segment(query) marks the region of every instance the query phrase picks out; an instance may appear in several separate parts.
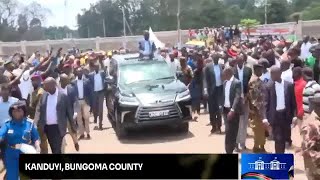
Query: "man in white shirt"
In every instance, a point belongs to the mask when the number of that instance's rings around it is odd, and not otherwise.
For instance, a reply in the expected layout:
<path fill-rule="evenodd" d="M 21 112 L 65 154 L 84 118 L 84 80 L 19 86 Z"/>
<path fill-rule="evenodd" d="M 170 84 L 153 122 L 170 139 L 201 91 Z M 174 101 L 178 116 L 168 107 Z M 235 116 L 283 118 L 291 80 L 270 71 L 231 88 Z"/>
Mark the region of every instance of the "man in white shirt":
<path fill-rule="evenodd" d="M 292 120 L 295 116 L 296 108 L 296 103 L 293 84 L 289 82 L 282 79 L 281 76 L 281 69 L 273 65 L 270 72 L 273 83 L 268 84 L 266 89 L 267 91 L 265 101 L 266 99 L 266 110 L 267 108 L 266 117 L 269 119 L 264 119 L 263 121 L 267 129 L 271 125 L 275 143 L 275 153 L 280 153 L 280 154 L 285 152 L 286 140 L 287 142 L 291 135 L 291 128 Z"/>
<path fill-rule="evenodd" d="M 269 65 L 269 63 L 267 59 L 262 58 L 262 59 L 259 60 L 258 63 L 259 64 L 263 66 L 263 73 L 261 77 L 260 75 L 260 79 L 265 83 L 269 82 L 271 79 L 270 73 L 268 69 Z"/>
<path fill-rule="evenodd" d="M 301 54 L 300 56 L 303 61 L 305 61 L 310 55 L 311 57 L 310 49 L 312 46 L 312 44 L 310 42 L 310 37 L 308 36 L 304 36 L 302 45 L 301 46 Z"/>
<path fill-rule="evenodd" d="M 105 80 L 107 72 L 106 68 L 103 65 L 102 60 L 100 60 L 100 66 L 99 64 L 95 64 L 94 68 L 94 72 L 90 73 L 89 75 L 89 79 L 93 88 L 93 100 L 92 107 L 94 118 L 94 123 L 97 123 L 97 120 L 99 116 L 99 126 L 95 129 L 103 130 L 102 124 L 103 118 L 103 103 L 105 95 L 106 87 Z M 101 65 L 102 69 L 100 69 L 100 67 Z"/>
<path fill-rule="evenodd" d="M 173 74 L 175 74 L 181 70 L 181 66 L 179 60 L 175 58 L 175 54 L 173 53 L 174 52 L 170 53 L 168 58 L 166 58 L 166 61 L 169 66 L 170 69 Z"/>
<path fill-rule="evenodd" d="M 236 147 L 237 133 L 238 135 L 239 125 L 239 119 L 241 112 L 241 85 L 240 81 L 236 79 L 233 75 L 234 73 L 232 68 L 226 68 L 223 73 L 223 78 L 224 76 L 226 81 L 224 84 L 223 108 L 223 114 L 225 121 L 225 129 L 226 127 L 225 134 L 226 132 L 225 141 L 225 149 L 227 154 L 232 154 Z"/>
<path fill-rule="evenodd" d="M 237 56 L 236 60 L 237 64 L 235 68 L 235 72 L 234 76 L 241 82 L 241 90 L 242 94 L 241 94 L 243 105 L 242 111 L 242 115 L 240 117 L 239 129 L 237 138 L 237 142 L 238 146 L 236 148 L 237 152 L 238 151 L 246 150 L 247 129 L 249 121 L 249 105 L 247 99 L 247 97 L 249 89 L 249 82 L 251 78 L 252 74 L 252 69 L 246 66 L 247 62 L 247 57 L 248 56 L 243 53 L 241 53 Z"/>
<path fill-rule="evenodd" d="M 68 97 L 74 113 L 73 118 L 75 121 L 77 117 L 77 113 L 79 108 L 78 99 L 77 99 L 75 90 L 70 84 L 70 80 L 67 74 L 61 74 L 60 77 L 60 91 Z M 76 150 L 79 151 L 79 147 L 77 133 L 74 133 L 72 132 L 70 124 L 68 122 L 68 131 L 70 134 L 73 140 L 74 144 Z M 66 142 L 64 140 L 62 148 L 62 152 L 66 152 L 65 151 Z"/>
<path fill-rule="evenodd" d="M 291 66 L 291 62 L 287 60 L 282 60 L 281 63 L 281 72 L 282 70 L 281 79 L 282 79 L 291 83 L 293 83 L 293 76 Z"/>
<path fill-rule="evenodd" d="M 2 85 L 1 85 L 0 108 L 0 128 L 2 127 L 7 120 L 11 119 L 10 115 L 9 114 L 9 109 L 12 104 L 18 101 L 18 99 L 10 96 L 10 89 L 9 85 L 4 84 Z"/>
<path fill-rule="evenodd" d="M 72 134 L 77 132 L 75 124 L 73 117 L 73 111 L 72 106 L 69 100 L 68 96 L 63 93 L 58 89 L 57 84 L 54 78 L 50 77 L 43 82 L 45 92 L 42 96 L 41 100 L 38 104 L 36 112 L 38 114 L 34 120 L 40 130 L 45 132 L 53 154 L 62 154 L 62 143 L 67 131 L 67 124 L 70 123 L 71 130 Z"/>
<path fill-rule="evenodd" d="M 91 139 L 90 132 L 89 123 L 89 114 L 92 103 L 93 97 L 92 98 L 93 91 L 92 87 L 89 81 L 83 74 L 83 69 L 81 68 L 77 68 L 79 69 L 76 69 L 75 73 L 77 77 L 72 83 L 75 89 L 77 94 L 79 107 L 77 113 L 77 122 L 80 136 L 79 139 L 84 139 L 84 134 L 86 131 L 87 135 L 87 139 Z"/>

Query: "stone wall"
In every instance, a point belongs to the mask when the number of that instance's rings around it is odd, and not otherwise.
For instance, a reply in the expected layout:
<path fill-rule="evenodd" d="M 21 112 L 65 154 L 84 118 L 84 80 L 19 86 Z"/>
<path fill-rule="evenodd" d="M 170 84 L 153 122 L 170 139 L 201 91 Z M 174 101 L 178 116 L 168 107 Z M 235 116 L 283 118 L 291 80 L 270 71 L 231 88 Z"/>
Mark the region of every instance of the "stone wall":
<path fill-rule="evenodd" d="M 127 43 L 127 48 L 133 50 L 137 50 L 138 41 L 142 39 L 142 36 L 127 36 L 126 39 L 123 37 L 90 38 L 82 39 L 70 39 L 56 40 L 34 41 L 10 42 L 0 42 L 0 55 L 11 55 L 17 52 L 22 52 L 26 54 L 30 54 L 38 50 L 43 53 L 52 46 L 56 50 L 61 47 L 65 50 L 75 47 L 82 49 L 89 49 L 106 50 L 118 49 L 123 46 L 123 42 L 126 41 Z M 320 37 L 320 20 L 315 20 L 313 21 L 300 21 L 296 26 L 296 34 L 299 39 L 304 35 L 308 35 L 318 37 Z M 178 35 L 177 31 L 163 31 L 159 32 L 154 32 L 158 39 L 169 46 L 177 45 L 178 39 Z M 289 22 L 287 23 L 269 24 L 268 27 L 282 27 L 289 26 L 293 24 L 293 22 Z M 188 30 L 182 30 L 182 42 L 186 42 L 188 38 Z"/>

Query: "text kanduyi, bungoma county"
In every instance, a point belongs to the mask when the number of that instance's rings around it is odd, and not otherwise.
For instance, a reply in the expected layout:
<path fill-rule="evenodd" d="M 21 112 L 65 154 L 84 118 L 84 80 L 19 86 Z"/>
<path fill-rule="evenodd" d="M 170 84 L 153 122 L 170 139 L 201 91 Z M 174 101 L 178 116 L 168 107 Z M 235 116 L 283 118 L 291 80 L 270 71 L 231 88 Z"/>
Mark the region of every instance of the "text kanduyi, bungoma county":
<path fill-rule="evenodd" d="M 143 163 L 26 163 L 25 166 L 25 170 L 30 171 L 48 171 L 46 170 L 55 171 L 88 171 L 86 170 L 92 171 L 96 171 L 94 170 L 100 171 L 104 171 L 108 170 L 113 171 L 141 171 L 143 167 Z"/>

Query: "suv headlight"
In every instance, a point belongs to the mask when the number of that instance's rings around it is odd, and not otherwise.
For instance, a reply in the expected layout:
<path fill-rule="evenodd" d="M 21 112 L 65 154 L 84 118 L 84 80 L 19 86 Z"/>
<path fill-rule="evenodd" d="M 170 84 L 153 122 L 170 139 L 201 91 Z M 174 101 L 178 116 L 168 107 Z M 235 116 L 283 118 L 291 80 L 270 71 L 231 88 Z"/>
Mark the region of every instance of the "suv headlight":
<path fill-rule="evenodd" d="M 176 98 L 176 101 L 182 101 L 189 100 L 191 97 L 190 92 L 187 88 L 186 90 L 178 94 Z"/>
<path fill-rule="evenodd" d="M 139 102 L 136 97 L 131 94 L 129 94 L 121 93 L 120 95 L 119 102 L 121 105 L 134 106 L 138 106 L 139 104 Z"/>

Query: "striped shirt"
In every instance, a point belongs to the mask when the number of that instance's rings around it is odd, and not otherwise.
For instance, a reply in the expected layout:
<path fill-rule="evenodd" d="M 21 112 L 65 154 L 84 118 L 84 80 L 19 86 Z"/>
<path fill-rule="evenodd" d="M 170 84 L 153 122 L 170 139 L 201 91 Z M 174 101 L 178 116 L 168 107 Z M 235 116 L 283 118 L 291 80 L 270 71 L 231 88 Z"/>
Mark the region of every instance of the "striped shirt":
<path fill-rule="evenodd" d="M 309 81 L 306 85 L 306 86 L 303 91 L 303 108 L 305 113 L 311 113 L 312 111 L 311 107 L 310 109 L 310 104 L 309 99 L 315 97 L 320 97 L 320 86 L 317 82 L 313 80 L 314 81 Z"/>

